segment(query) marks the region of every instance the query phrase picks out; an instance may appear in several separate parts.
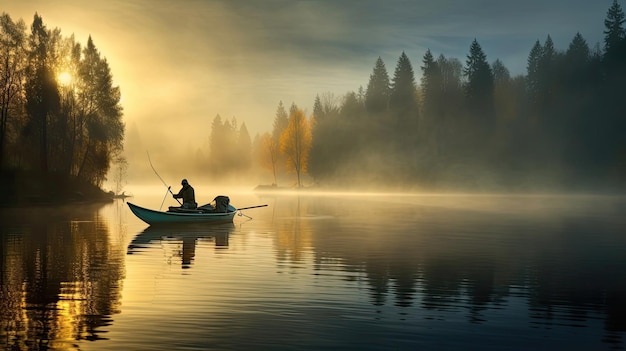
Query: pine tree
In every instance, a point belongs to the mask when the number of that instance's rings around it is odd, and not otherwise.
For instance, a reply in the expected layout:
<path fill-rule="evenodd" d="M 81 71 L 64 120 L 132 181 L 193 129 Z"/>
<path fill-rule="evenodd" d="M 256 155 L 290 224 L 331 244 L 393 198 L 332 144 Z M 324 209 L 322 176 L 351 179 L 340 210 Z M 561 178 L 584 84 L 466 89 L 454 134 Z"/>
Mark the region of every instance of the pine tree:
<path fill-rule="evenodd" d="M 389 110 L 391 114 L 392 124 L 395 128 L 394 133 L 397 137 L 400 147 L 407 152 L 414 149 L 415 144 L 416 146 L 419 111 L 414 73 L 411 63 L 404 51 L 400 56 L 395 70 L 390 93 L 389 106 Z"/>
<path fill-rule="evenodd" d="M 440 89 L 441 77 L 440 71 L 436 61 L 435 60 L 429 48 L 423 57 L 422 62 L 423 66 L 421 66 L 422 73 L 421 82 L 421 90 L 424 95 L 424 99 L 428 100 L 430 96 L 434 96 L 439 89 Z"/>
<path fill-rule="evenodd" d="M 383 61 L 380 57 L 376 61 L 375 66 L 369 80 L 365 95 L 365 106 L 369 115 L 374 116 L 379 116 L 387 111 L 390 92 L 390 82 L 388 73 Z"/>
<path fill-rule="evenodd" d="M 425 139 L 429 146 L 429 151 L 437 155 L 440 151 L 442 121 L 441 120 L 441 104 L 442 88 L 441 71 L 429 48 L 423 57 L 421 69 L 422 71 L 421 83 L 422 105 L 422 123 L 420 127 L 420 137 Z"/>
<path fill-rule="evenodd" d="M 493 73 L 484 53 L 475 38 L 470 47 L 470 54 L 467 56 L 466 65 L 463 72 L 467 79 L 465 90 L 469 111 L 473 118 L 473 123 L 477 130 L 479 130 L 479 134 L 489 134 L 490 130 L 493 126 L 494 118 L 494 107 L 493 103 L 494 83 Z"/>
<path fill-rule="evenodd" d="M 249 170 L 251 166 L 252 150 L 252 142 L 247 128 L 245 123 L 242 123 L 239 130 L 238 137 L 237 146 L 238 154 L 236 159 L 239 160 L 239 168 L 244 171 Z"/>
<path fill-rule="evenodd" d="M 527 73 L 526 78 L 528 93 L 530 100 L 532 104 L 538 104 L 540 92 L 540 88 L 539 88 L 541 79 L 540 72 L 540 62 L 543 55 L 543 48 L 539 40 L 537 40 L 531 50 L 528 57 L 527 62 Z"/>
<path fill-rule="evenodd" d="M 606 28 L 604 32 L 605 36 L 604 40 L 605 46 L 605 58 L 610 60 L 619 57 L 623 54 L 624 46 L 624 41 L 626 37 L 626 33 L 623 26 L 626 19 L 623 11 L 617 0 L 614 0 L 612 5 L 607 12 L 607 17 L 604 22 Z"/>
<path fill-rule="evenodd" d="M 503 63 L 500 59 L 496 59 L 492 65 L 492 70 L 495 84 L 501 83 L 505 83 L 508 82 L 511 78 L 510 73 L 508 69 Z"/>
<path fill-rule="evenodd" d="M 287 127 L 288 123 L 288 115 L 286 111 L 282 101 L 280 101 L 277 108 L 273 124 L 272 138 L 278 143 L 280 136 L 285 128 Z"/>
<path fill-rule="evenodd" d="M 609 9 L 604 23 L 605 29 L 603 65 L 604 87 L 602 94 L 600 115 L 604 117 L 601 121 L 596 121 L 594 128 L 600 129 L 602 137 L 594 139 L 594 144 L 596 148 L 595 158 L 599 160 L 605 160 L 604 167 L 607 173 L 613 173 L 624 179 L 626 172 L 626 146 L 624 146 L 624 130 L 626 130 L 626 119 L 624 115 L 626 108 L 626 90 L 623 85 L 626 80 L 626 32 L 624 28 L 625 16 L 621 6 L 614 0 L 612 5 Z"/>
<path fill-rule="evenodd" d="M 321 96 L 317 95 L 314 103 L 312 120 L 310 122 L 311 126 L 312 142 L 310 153 L 308 168 L 308 173 L 318 181 L 328 177 L 335 169 L 336 165 L 341 157 L 339 150 L 343 150 L 338 144 L 338 136 L 343 134 L 343 130 L 341 125 L 352 122 L 352 117 L 347 118 L 339 117 L 339 112 L 340 108 L 337 104 L 337 100 L 332 93 L 326 93 Z M 344 143 L 349 145 L 349 142 Z"/>
<path fill-rule="evenodd" d="M 389 107 L 397 119 L 404 128 L 408 125 L 415 128 L 418 116 L 417 93 L 416 89 L 414 73 L 411 63 L 407 55 L 403 52 L 398 60 L 390 92 Z"/>
<path fill-rule="evenodd" d="M 580 33 L 577 33 L 572 40 L 563 58 L 562 66 L 563 76 L 563 81 L 565 88 L 574 89 L 582 88 L 582 85 L 592 84 L 594 78 L 591 76 L 589 67 L 591 59 L 591 53 L 587 43 Z"/>

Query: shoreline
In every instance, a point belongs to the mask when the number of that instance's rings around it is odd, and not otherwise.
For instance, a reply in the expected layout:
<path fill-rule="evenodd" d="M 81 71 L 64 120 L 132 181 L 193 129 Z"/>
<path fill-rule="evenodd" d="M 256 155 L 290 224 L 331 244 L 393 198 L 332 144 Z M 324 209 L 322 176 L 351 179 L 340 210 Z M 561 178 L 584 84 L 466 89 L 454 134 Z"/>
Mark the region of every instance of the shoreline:
<path fill-rule="evenodd" d="M 104 203 L 114 201 L 111 194 L 96 186 L 87 182 L 82 181 L 75 177 L 54 173 L 44 173 L 33 171 L 9 170 L 2 170 L 0 174 L 0 207 L 52 206 L 78 204 Z"/>

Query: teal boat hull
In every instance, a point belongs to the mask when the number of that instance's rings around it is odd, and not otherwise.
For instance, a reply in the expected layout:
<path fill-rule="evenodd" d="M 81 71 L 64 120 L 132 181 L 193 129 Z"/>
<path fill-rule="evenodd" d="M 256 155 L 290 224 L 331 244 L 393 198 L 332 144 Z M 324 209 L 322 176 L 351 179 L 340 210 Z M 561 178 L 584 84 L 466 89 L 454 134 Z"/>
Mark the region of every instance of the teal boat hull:
<path fill-rule="evenodd" d="M 141 207 L 129 202 L 128 205 L 133 214 L 146 223 L 152 225 L 187 223 L 223 223 L 232 222 L 237 209 L 233 206 L 229 204 L 228 212 L 222 213 L 208 213 L 200 211 L 194 212 L 169 212 L 157 211 Z"/>

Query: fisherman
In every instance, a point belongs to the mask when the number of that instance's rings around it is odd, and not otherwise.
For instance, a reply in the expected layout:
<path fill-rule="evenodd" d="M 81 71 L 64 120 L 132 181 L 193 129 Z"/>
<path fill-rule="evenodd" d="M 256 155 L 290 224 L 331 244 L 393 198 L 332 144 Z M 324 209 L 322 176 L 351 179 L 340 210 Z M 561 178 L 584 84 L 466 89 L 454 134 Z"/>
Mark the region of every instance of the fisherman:
<path fill-rule="evenodd" d="M 197 204 L 195 201 L 195 193 L 193 187 L 188 183 L 187 179 L 182 179 L 181 183 L 182 187 L 178 194 L 172 194 L 175 199 L 183 198 L 183 202 L 181 208 L 184 209 L 197 209 Z"/>

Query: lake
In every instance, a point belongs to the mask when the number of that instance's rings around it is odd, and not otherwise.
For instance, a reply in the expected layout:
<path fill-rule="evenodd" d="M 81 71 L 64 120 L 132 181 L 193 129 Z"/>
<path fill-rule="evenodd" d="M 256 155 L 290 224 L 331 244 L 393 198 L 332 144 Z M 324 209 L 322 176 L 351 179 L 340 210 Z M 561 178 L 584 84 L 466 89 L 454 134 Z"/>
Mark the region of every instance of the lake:
<path fill-rule="evenodd" d="M 626 334 L 626 198 L 617 196 L 509 195 L 449 195 L 298 193 L 257 193 L 231 190 L 226 193 L 236 207 L 269 204 L 262 208 L 246 210 L 230 224 L 167 228 L 149 227 L 135 217 L 123 200 L 79 209 L 69 207 L 1 209 L 0 348 L 10 350 L 411 350 L 624 350 Z M 157 210 L 162 204 L 164 190 L 137 192 L 128 201 Z M 195 189 L 208 200 L 217 195 L 212 189 Z M 169 197 L 163 206 L 177 204 Z"/>

